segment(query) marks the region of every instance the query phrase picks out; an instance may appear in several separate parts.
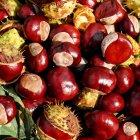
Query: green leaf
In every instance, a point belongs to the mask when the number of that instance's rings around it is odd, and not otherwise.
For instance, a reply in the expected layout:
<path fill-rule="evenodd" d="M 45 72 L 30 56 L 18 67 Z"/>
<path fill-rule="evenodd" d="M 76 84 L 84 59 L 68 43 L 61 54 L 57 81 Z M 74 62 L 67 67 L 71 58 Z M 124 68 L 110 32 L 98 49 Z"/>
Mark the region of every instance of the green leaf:
<path fill-rule="evenodd" d="M 16 104 L 18 109 L 17 113 L 16 118 L 15 118 L 9 123 L 5 125 L 0 125 L 0 139 L 2 139 L 5 135 L 5 137 L 8 136 L 17 137 L 21 140 L 39 140 L 39 138 L 36 133 L 36 124 L 35 124 L 29 111 L 25 108 L 23 103 L 21 99 L 18 95 L 13 87 L 9 86 L 1 86 L 0 84 L 0 95 L 4 95 L 9 96 L 13 98 Z"/>
<path fill-rule="evenodd" d="M 5 95 L 5 93 L 2 86 L 0 86 L 0 95 Z"/>
<path fill-rule="evenodd" d="M 0 138 L 1 140 L 4 136 L 8 136 L 17 137 L 17 130 L 16 132 L 18 125 L 16 121 L 16 118 L 14 119 L 9 123 L 5 125 L 0 125 Z"/>
<path fill-rule="evenodd" d="M 138 43 L 140 43 L 140 34 L 137 39 Z"/>
<path fill-rule="evenodd" d="M 21 119 L 22 117 L 22 122 L 24 126 L 25 130 L 26 139 L 31 139 L 33 136 L 34 134 L 34 137 L 38 138 L 37 137 L 36 132 L 36 128 L 35 130 L 36 126 L 32 118 L 32 117 L 27 109 L 23 108 L 21 108 L 22 114 L 20 115 L 22 115 Z"/>
<path fill-rule="evenodd" d="M 9 86 L 0 86 L 3 90 L 5 92 L 14 99 L 14 101 L 24 108 L 24 105 L 22 101 L 16 92 L 13 87 Z"/>

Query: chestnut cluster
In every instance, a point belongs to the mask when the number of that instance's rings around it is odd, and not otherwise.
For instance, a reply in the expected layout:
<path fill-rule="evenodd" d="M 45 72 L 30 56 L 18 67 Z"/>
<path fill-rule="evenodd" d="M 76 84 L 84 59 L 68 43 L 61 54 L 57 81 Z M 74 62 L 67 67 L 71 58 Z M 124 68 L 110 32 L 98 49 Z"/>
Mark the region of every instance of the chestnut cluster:
<path fill-rule="evenodd" d="M 140 88 L 140 45 L 138 39 L 140 35 L 139 14 L 134 11 L 134 15 L 130 14 L 132 8 L 131 4 L 140 6 L 139 2 L 133 3 L 133 0 L 126 0 L 127 8 L 121 0 L 54 0 L 50 1 L 44 0 L 29 0 L 22 3 L 12 0 L 0 2 L 0 84 L 4 85 L 8 84 L 14 87 L 18 95 L 22 100 L 24 107 L 28 109 L 36 124 L 36 130 L 41 140 L 131 140 L 140 140 Z M 0 125 L 4 125 L 12 121 L 16 115 L 18 108 L 15 103 L 13 98 L 6 96 L 0 95 Z M 40 106 L 43 106 L 43 111 L 37 112 Z M 8 137 L 3 140 L 12 140 L 17 139 Z"/>

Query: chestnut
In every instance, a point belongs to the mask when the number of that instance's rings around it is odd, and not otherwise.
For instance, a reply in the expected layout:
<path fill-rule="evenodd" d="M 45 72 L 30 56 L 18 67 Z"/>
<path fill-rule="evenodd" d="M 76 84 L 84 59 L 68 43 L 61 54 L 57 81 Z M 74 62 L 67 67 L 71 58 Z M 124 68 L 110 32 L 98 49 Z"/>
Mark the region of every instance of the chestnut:
<path fill-rule="evenodd" d="M 55 42 L 69 42 L 73 44 L 78 47 L 80 44 L 80 33 L 78 29 L 76 29 L 76 27 L 70 24 L 68 24 L 64 23 L 66 24 L 61 24 L 59 25 L 55 28 L 51 30 L 50 35 L 49 37 L 51 41 L 55 44 Z"/>
<path fill-rule="evenodd" d="M 25 4 L 24 5 L 23 4 L 17 12 L 17 15 L 21 18 L 25 19 L 26 18 L 29 16 L 31 16 L 35 15 L 35 14 L 34 10 L 33 5 Z"/>
<path fill-rule="evenodd" d="M 134 72 L 134 76 L 135 82 L 136 80 L 139 84 L 140 82 L 140 65 L 136 66 L 135 65 L 133 72 Z"/>
<path fill-rule="evenodd" d="M 133 122 L 127 122 L 129 121 L 121 123 L 120 122 L 119 128 L 117 132 L 113 138 L 113 140 L 139 140 L 140 139 L 140 135 L 139 131 L 137 127 Z"/>
<path fill-rule="evenodd" d="M 114 70 L 117 79 L 116 88 L 115 87 L 116 92 L 120 93 L 121 94 L 125 94 L 127 92 L 133 87 L 134 83 L 134 74 L 132 69 L 128 66 L 118 66 L 115 70 L 115 72 Z"/>
<path fill-rule="evenodd" d="M 24 40 L 19 34 L 16 28 L 9 29 L 9 27 L 7 31 L 7 29 L 4 30 L 0 37 L 0 69 L 0 81 L 5 81 L 5 83 L 13 81 L 19 77 L 24 70 L 23 61 L 23 57 L 20 49 L 24 42 Z"/>
<path fill-rule="evenodd" d="M 116 64 L 116 65 L 120 64 L 124 62 L 128 59 L 129 59 L 132 54 L 133 49 L 132 45 L 125 35 L 122 34 L 117 32 L 113 32 L 113 33 L 108 34 L 103 40 L 101 44 L 101 46 L 102 54 L 105 59 L 108 63 Z"/>
<path fill-rule="evenodd" d="M 97 110 L 95 111 L 89 112 L 85 117 L 86 126 L 90 129 L 91 129 L 93 136 L 94 137 L 98 139 L 98 138 L 103 140 L 104 139 L 111 139 L 116 133 L 119 127 L 119 123 L 118 120 L 115 115 L 114 115 L 110 112 L 101 110 Z"/>
<path fill-rule="evenodd" d="M 115 32 L 115 25 L 105 24 L 107 25 L 104 25 L 107 31 L 107 34 L 114 32 Z"/>
<path fill-rule="evenodd" d="M 131 114 L 133 116 L 138 116 L 139 118 L 140 114 L 140 108 L 139 110 L 140 106 L 140 86 L 134 86 L 132 90 L 131 90 L 129 94 L 130 94 L 127 99 L 127 107 L 129 114 Z"/>
<path fill-rule="evenodd" d="M 82 109 L 87 109 L 94 108 L 96 105 L 98 101 L 100 95 L 105 95 L 113 91 L 116 85 L 116 77 L 114 72 L 110 69 L 103 67 L 93 66 L 95 67 L 88 68 L 84 71 L 82 77 L 81 81 L 83 88 L 79 93 L 75 99 L 73 101 L 76 106 Z"/>
<path fill-rule="evenodd" d="M 0 95 L 0 125 L 3 125 L 8 123 L 12 121 L 16 115 L 17 111 L 17 108 L 15 103 L 13 99 L 13 98 L 6 96 Z"/>
<path fill-rule="evenodd" d="M 102 109 L 113 113 L 116 113 L 120 111 L 124 108 L 125 105 L 123 97 L 119 94 L 114 92 L 111 93 L 106 95 L 105 95 L 100 98 L 98 106 Z"/>
<path fill-rule="evenodd" d="M 105 26 L 100 23 L 91 23 L 84 32 L 82 38 L 82 43 L 83 41 L 82 48 L 88 51 L 89 52 L 94 53 L 101 50 L 100 46 L 103 39 L 107 34 L 107 32 Z"/>
<path fill-rule="evenodd" d="M 44 111 L 39 118 L 37 122 L 37 126 L 38 134 L 40 138 L 40 139 L 44 139 L 45 136 L 45 139 L 54 140 L 52 139 L 59 140 L 76 140 L 80 133 L 81 128 L 77 117 L 75 115 L 71 110 L 69 107 L 66 107 L 62 104 L 50 105 L 46 108 L 45 107 Z"/>
<path fill-rule="evenodd" d="M 74 74 L 76 79 L 81 79 L 81 76 L 86 68 L 88 67 L 88 63 L 87 59 L 86 59 L 82 57 L 80 62 L 77 66 L 73 67 L 71 67 L 71 71 L 72 70 Z"/>
<path fill-rule="evenodd" d="M 71 15 L 76 7 L 77 1 L 75 0 L 53 0 L 45 1 L 47 0 L 43 0 L 40 2 L 37 3 L 41 3 L 41 6 L 39 6 L 44 13 L 47 18 L 52 19 L 58 20 L 65 19 L 70 15 Z"/>
<path fill-rule="evenodd" d="M 24 105 L 24 107 L 28 109 L 31 114 L 33 114 L 33 113 L 38 106 L 42 104 L 45 100 L 43 97 L 41 98 L 37 99 L 39 100 L 35 100 L 23 99 L 22 101 Z"/>
<path fill-rule="evenodd" d="M 87 68 L 84 72 L 82 78 L 82 85 L 85 87 L 97 90 L 102 92 L 102 94 L 107 94 L 113 91 L 116 85 L 116 81 L 117 81 L 115 74 L 112 70 L 104 67 L 100 67 L 96 66 L 95 67 Z"/>
<path fill-rule="evenodd" d="M 28 99 L 33 100 L 37 100 L 41 98 L 45 95 L 47 87 L 45 82 L 44 79 L 39 76 L 35 74 L 30 73 L 26 73 L 22 75 L 17 82 L 16 86 L 16 90 L 19 94 L 20 95 Z"/>
<path fill-rule="evenodd" d="M 41 44 L 37 43 L 30 43 L 30 44 L 25 46 L 24 49 L 23 56 L 24 54 L 25 60 L 25 65 L 26 63 L 28 67 L 32 72 L 36 73 L 39 73 L 45 70 L 48 66 L 48 56 L 45 48 L 43 48 L 43 46 Z"/>
<path fill-rule="evenodd" d="M 97 66 L 105 67 L 111 69 L 116 66 L 113 64 L 112 64 L 105 62 L 102 56 L 98 54 L 96 54 L 92 56 L 90 60 L 90 65 L 91 67 L 94 66 L 92 67 Z"/>
<path fill-rule="evenodd" d="M 47 77 L 47 82 L 49 94 L 50 97 L 55 98 L 60 101 L 65 101 L 70 100 L 76 96 L 78 94 L 79 88 L 75 80 L 75 78 L 73 74 L 70 70 L 70 69 L 66 67 L 62 67 L 58 66 L 59 67 L 56 67 L 49 71 L 46 77 Z"/>
<path fill-rule="evenodd" d="M 5 9 L 0 9 L 0 21 L 4 20 L 9 17 L 8 16 L 8 15 Z"/>
<path fill-rule="evenodd" d="M 135 16 L 131 15 L 128 15 L 124 17 L 123 20 L 119 23 L 119 27 L 122 32 L 129 35 L 134 38 L 137 37 L 140 31 L 140 26 L 138 20 Z"/>
<path fill-rule="evenodd" d="M 0 79 L 1 79 L 6 82 L 12 81 L 18 77 L 22 72 L 24 66 L 23 65 L 22 59 L 15 61 L 11 63 L 11 62 L 8 63 L 0 62 Z"/>
<path fill-rule="evenodd" d="M 49 53 L 50 59 L 56 64 L 54 65 L 61 66 L 65 66 L 63 67 L 72 66 L 77 66 L 81 61 L 81 52 L 79 47 L 77 47 L 73 44 L 69 42 L 64 42 L 62 43 L 61 43 L 54 47 L 52 46 Z"/>
<path fill-rule="evenodd" d="M 85 5 L 92 9 L 96 6 L 97 2 L 97 0 L 78 0 L 78 4 L 79 3 L 83 5 Z"/>
<path fill-rule="evenodd" d="M 125 10 L 121 4 L 120 0 L 108 0 L 110 1 L 105 1 L 101 3 L 97 6 L 95 10 L 95 14 L 96 20 L 97 20 L 104 24 L 114 24 L 119 22 L 123 19 L 126 14 L 126 11 Z"/>
<path fill-rule="evenodd" d="M 77 140 L 100 140 L 95 138 L 89 137 L 81 137 Z"/>
<path fill-rule="evenodd" d="M 48 38 L 50 31 L 50 25 L 49 25 L 47 20 L 42 16 L 38 16 L 34 15 L 35 16 L 31 16 L 27 18 L 26 19 L 24 22 L 24 32 L 27 38 L 32 41 L 35 42 L 36 42 L 40 43 L 44 41 Z"/>

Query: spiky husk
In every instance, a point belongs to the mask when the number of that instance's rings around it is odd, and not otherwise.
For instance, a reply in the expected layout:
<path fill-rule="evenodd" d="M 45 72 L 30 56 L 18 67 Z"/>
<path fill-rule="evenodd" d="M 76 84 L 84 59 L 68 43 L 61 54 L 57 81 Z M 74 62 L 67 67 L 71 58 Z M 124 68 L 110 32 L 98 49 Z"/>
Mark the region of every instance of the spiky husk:
<path fill-rule="evenodd" d="M 134 11 L 135 15 L 139 18 L 140 18 L 140 0 L 124 0 L 126 5 L 127 5 L 128 8 Z"/>
<path fill-rule="evenodd" d="M 48 3 L 43 6 L 42 10 L 45 14 L 45 16 L 51 19 L 61 19 L 65 18 L 72 13 L 76 6 L 76 0 L 66 0 L 68 1 L 59 2 L 55 3 L 57 2 L 52 2 Z"/>
<path fill-rule="evenodd" d="M 0 36 L 0 55 L 2 59 L 5 57 L 9 58 L 10 59 L 15 57 L 15 58 L 19 57 L 20 53 L 20 49 L 21 47 L 24 43 L 25 42 L 23 38 L 19 35 L 18 31 L 14 28 L 12 29 L 11 29 L 6 32 Z"/>
<path fill-rule="evenodd" d="M 136 55 L 140 54 L 140 47 L 137 41 L 130 36 L 131 35 L 126 35 L 126 36 L 132 45 L 133 47 L 133 55 Z"/>
<path fill-rule="evenodd" d="M 76 106 L 84 110 L 91 109 L 93 109 L 95 107 L 101 93 L 101 92 L 94 89 L 86 88 L 84 88 L 79 94 L 77 97 L 76 99 L 75 97 L 74 103 Z"/>
<path fill-rule="evenodd" d="M 134 10 L 135 9 L 139 8 L 140 6 L 140 1 L 138 0 L 126 0 L 127 7 Z"/>
<path fill-rule="evenodd" d="M 34 4 L 38 6 L 39 7 L 40 7 L 48 2 L 48 0 L 28 0 L 29 2 Z"/>
<path fill-rule="evenodd" d="M 0 54 L 0 64 L 2 64 L 9 65 L 9 64 L 22 62 L 23 64 L 24 60 L 24 59 L 21 53 L 19 52 L 17 55 L 13 56 L 7 56 L 1 53 Z"/>
<path fill-rule="evenodd" d="M 73 135 L 74 135 L 78 136 L 80 132 L 79 129 L 80 131 L 80 127 L 79 122 L 77 118 L 73 112 L 71 111 L 69 107 L 66 107 L 62 104 L 58 105 L 53 105 L 49 106 L 46 110 L 45 108 L 45 114 L 50 121 L 52 123 L 56 126 L 64 131 L 65 131 L 72 134 Z M 71 128 L 72 127 L 74 128 Z"/>
<path fill-rule="evenodd" d="M 7 12 L 9 16 L 15 16 L 21 5 L 21 3 L 17 0 L 1 0 L 0 3 L 0 7 L 3 7 Z"/>
<path fill-rule="evenodd" d="M 76 28 L 80 30 L 84 30 L 82 31 L 86 30 L 87 27 L 92 23 L 96 22 L 95 17 L 93 13 L 93 10 L 89 8 L 86 6 L 79 5 L 79 6 L 74 13 L 73 22 Z"/>
<path fill-rule="evenodd" d="M 23 27 L 21 23 L 17 20 L 8 20 L 5 22 L 3 23 L 5 24 L 1 24 L 0 27 L 0 33 L 5 32 L 5 30 L 8 30 L 12 28 L 16 28 L 18 30 L 23 32 Z"/>
<path fill-rule="evenodd" d="M 97 0 L 98 3 L 101 3 L 106 1 L 108 0 Z"/>
<path fill-rule="evenodd" d="M 44 109 L 44 114 L 45 118 L 49 121 L 49 123 L 57 129 L 71 136 L 73 139 L 74 140 L 79 136 L 81 129 L 78 118 L 76 116 L 71 110 L 69 107 L 66 107 L 61 103 L 62 104 L 48 105 L 48 107 Z M 38 134 L 39 134 L 41 138 L 46 138 L 46 140 L 51 136 L 48 137 L 45 133 L 45 137 L 44 135 L 44 131 L 43 133 L 42 131 L 38 126 L 38 132 L 39 130 Z"/>

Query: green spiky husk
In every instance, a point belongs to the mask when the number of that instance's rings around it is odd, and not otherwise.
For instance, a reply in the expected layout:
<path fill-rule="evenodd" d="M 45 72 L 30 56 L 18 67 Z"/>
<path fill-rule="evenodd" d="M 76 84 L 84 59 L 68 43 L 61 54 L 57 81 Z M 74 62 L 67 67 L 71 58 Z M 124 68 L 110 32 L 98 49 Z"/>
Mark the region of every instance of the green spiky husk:
<path fill-rule="evenodd" d="M 5 63 L 11 63 L 19 60 L 22 59 L 22 56 L 20 51 L 21 47 L 24 43 L 25 42 L 23 38 L 19 35 L 18 31 L 14 28 L 12 29 L 11 29 L 6 32 L 0 36 L 0 62 Z"/>
<path fill-rule="evenodd" d="M 76 0 L 68 0 L 65 2 L 61 2 L 55 3 L 57 2 L 52 2 L 48 3 L 43 6 L 42 10 L 45 14 L 45 16 L 51 19 L 55 19 L 56 20 L 65 18 L 71 14 L 75 8 L 76 6 Z"/>
<path fill-rule="evenodd" d="M 7 12 L 9 16 L 14 16 L 18 13 L 17 12 L 19 9 L 21 5 L 21 3 L 17 0 L 1 0 L 0 2 L 0 6 L 4 8 Z"/>
<path fill-rule="evenodd" d="M 135 15 L 139 18 L 140 18 L 140 0 L 126 0 L 125 2 L 128 8 L 134 11 Z"/>
<path fill-rule="evenodd" d="M 95 17 L 93 13 L 93 10 L 86 6 L 80 5 L 79 6 L 76 10 L 73 15 L 74 15 L 73 20 L 73 22 L 76 28 L 80 30 L 84 30 L 82 31 L 86 30 L 87 27 L 92 23 L 96 22 L 95 19 Z"/>
<path fill-rule="evenodd" d="M 78 118 L 76 116 L 71 110 L 69 107 L 66 107 L 62 104 L 58 105 L 51 105 L 47 107 L 44 111 L 44 113 L 46 117 L 49 121 L 52 124 L 59 129 L 65 133 L 68 133 L 70 135 L 75 138 L 75 137 L 77 138 L 79 136 L 81 129 Z"/>
<path fill-rule="evenodd" d="M 139 8 L 140 6 L 140 1 L 138 0 L 126 0 L 126 4 L 128 8 L 133 9 L 133 10 Z"/>
<path fill-rule="evenodd" d="M 86 88 L 84 88 L 77 97 L 76 99 L 75 97 L 74 103 L 76 106 L 84 110 L 91 109 L 93 109 L 95 107 L 101 92 L 94 89 Z"/>

